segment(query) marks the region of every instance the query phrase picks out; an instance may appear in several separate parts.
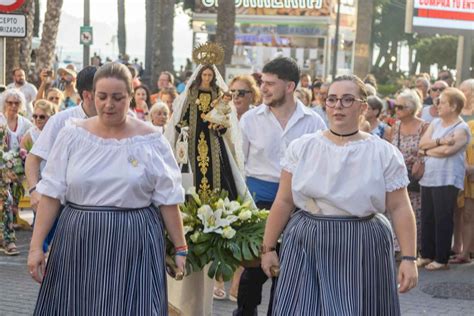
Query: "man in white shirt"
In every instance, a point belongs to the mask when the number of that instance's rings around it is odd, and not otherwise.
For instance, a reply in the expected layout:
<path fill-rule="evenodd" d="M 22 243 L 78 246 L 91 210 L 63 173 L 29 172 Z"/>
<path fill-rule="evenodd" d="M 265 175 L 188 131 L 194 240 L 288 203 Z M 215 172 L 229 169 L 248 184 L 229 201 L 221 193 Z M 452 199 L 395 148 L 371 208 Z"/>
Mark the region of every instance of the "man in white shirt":
<path fill-rule="evenodd" d="M 32 102 L 36 99 L 37 90 L 34 85 L 27 82 L 26 79 L 25 71 L 20 68 L 15 68 L 12 73 L 14 82 L 9 84 L 6 89 L 14 88 L 18 89 L 25 95 L 26 103 L 26 114 L 27 118 L 31 119 L 33 112 L 33 107 Z"/>
<path fill-rule="evenodd" d="M 77 88 L 81 98 L 82 102 L 80 106 L 74 107 L 60 112 L 52 116 L 48 121 L 26 159 L 25 172 L 27 179 L 29 189 L 31 205 L 35 211 L 42 196 L 36 191 L 36 186 L 40 179 L 40 165 L 43 160 L 47 160 L 50 152 L 60 131 L 65 125 L 66 121 L 72 118 L 84 119 L 97 115 L 94 102 L 93 89 L 93 80 L 97 67 L 93 66 L 87 66 L 78 73 L 77 78 Z M 48 243 L 54 232 L 55 225 L 47 238 L 45 243 Z"/>
<path fill-rule="evenodd" d="M 300 73 L 297 64 L 291 59 L 284 57 L 279 57 L 266 64 L 263 69 L 261 89 L 263 104 L 245 113 L 240 120 L 243 140 L 243 148 L 245 163 L 246 182 L 250 192 L 255 198 L 255 202 L 259 208 L 270 209 L 277 193 L 281 170 L 280 160 L 284 157 L 285 152 L 290 142 L 305 134 L 312 133 L 327 127 L 320 116 L 295 98 L 294 93 L 300 77 Z M 257 315 L 257 307 L 261 302 L 261 295 L 262 285 L 266 282 L 267 277 L 259 266 L 258 268 L 246 268 L 242 275 L 239 287 L 238 300 L 238 308 L 234 311 L 233 316 Z M 273 282 L 268 313 L 271 316 L 271 307 L 274 287 L 277 282 Z"/>

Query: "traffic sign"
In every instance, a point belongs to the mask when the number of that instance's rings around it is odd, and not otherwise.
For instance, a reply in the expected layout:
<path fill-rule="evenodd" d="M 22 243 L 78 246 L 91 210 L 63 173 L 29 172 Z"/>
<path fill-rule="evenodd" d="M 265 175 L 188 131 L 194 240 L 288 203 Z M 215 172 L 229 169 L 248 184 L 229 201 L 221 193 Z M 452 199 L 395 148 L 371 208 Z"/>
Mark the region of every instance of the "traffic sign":
<path fill-rule="evenodd" d="M 11 12 L 16 10 L 22 6 L 25 1 L 26 0 L 0 0 L 0 12 Z"/>
<path fill-rule="evenodd" d="M 0 37 L 8 37 L 21 38 L 26 36 L 26 18 L 24 15 L 16 14 L 0 14 Z"/>
<path fill-rule="evenodd" d="M 93 28 L 90 26 L 81 26 L 80 29 L 80 44 L 85 45 L 92 45 L 93 43 Z"/>

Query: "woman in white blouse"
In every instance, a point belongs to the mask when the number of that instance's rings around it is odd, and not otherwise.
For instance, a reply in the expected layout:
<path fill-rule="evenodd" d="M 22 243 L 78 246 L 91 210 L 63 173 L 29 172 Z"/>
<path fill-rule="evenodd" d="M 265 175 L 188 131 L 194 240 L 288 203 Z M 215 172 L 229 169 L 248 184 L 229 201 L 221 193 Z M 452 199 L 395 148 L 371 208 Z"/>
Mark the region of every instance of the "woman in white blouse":
<path fill-rule="evenodd" d="M 387 209 L 391 212 L 396 234 L 400 243 L 402 258 L 398 274 L 399 292 L 406 292 L 417 285 L 415 220 L 411 208 L 406 188 L 408 181 L 406 168 L 401 154 L 393 145 L 358 129 L 359 117 L 367 107 L 367 91 L 362 81 L 354 76 L 340 76 L 330 85 L 326 105 L 330 129 L 303 136 L 291 143 L 282 162 L 283 170 L 281 176 L 279 190 L 267 223 L 262 248 L 262 268 L 268 276 L 272 275 L 272 267 L 282 264 L 273 307 L 274 315 L 400 315 L 391 228 L 386 218 L 380 214 Z M 279 258 L 275 251 L 278 239 L 286 225 Z M 295 207 L 300 210 L 292 214 Z"/>
<path fill-rule="evenodd" d="M 71 123 L 63 128 L 58 136 L 36 189 L 42 196 L 38 209 L 28 260 L 29 271 L 35 280 L 42 283 L 34 315 L 165 315 L 167 311 L 164 224 L 172 241 L 177 248 L 175 260 L 178 270 L 184 271 L 185 261 L 187 252 L 180 213 L 177 205 L 184 200 L 180 172 L 169 144 L 160 133 L 147 124 L 127 115 L 132 93 L 132 78 L 126 66 L 116 63 L 109 63 L 100 68 L 95 75 L 93 85 L 97 117 Z M 55 238 L 46 267 L 42 244 L 56 217 L 61 201 L 66 205 L 60 216 Z"/>

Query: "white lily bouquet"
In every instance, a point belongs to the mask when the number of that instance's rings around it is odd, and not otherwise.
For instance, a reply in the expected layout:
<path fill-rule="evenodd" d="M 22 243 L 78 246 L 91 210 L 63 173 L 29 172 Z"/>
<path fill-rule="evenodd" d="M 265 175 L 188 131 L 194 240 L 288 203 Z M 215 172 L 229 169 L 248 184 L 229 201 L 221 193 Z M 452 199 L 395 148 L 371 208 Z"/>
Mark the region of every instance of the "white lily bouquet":
<path fill-rule="evenodd" d="M 208 273 L 209 278 L 222 279 L 226 281 L 231 279 L 234 272 L 242 262 L 253 261 L 260 257 L 260 246 L 262 242 L 265 224 L 270 211 L 266 210 L 251 209 L 251 202 L 243 202 L 240 198 L 233 201 L 229 200 L 225 191 L 213 191 L 209 198 L 204 198 L 198 195 L 194 187 L 188 190 L 190 197 L 184 204 L 180 206 L 188 248 L 188 254 L 186 268 L 188 274 L 197 271 L 201 271 L 206 264 L 211 263 Z M 174 255 L 174 249 L 170 241 L 166 247 L 170 256 Z"/>

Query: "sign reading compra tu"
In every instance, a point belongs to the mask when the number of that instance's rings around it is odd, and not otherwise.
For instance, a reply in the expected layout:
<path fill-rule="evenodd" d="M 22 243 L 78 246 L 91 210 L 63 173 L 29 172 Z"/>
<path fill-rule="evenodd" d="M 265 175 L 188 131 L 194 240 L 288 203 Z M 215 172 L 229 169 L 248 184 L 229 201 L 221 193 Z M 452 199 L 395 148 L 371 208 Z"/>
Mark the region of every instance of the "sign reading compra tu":
<path fill-rule="evenodd" d="M 25 37 L 27 32 L 26 27 L 26 18 L 24 15 L 12 14 L 0 14 L 0 37 Z"/>

